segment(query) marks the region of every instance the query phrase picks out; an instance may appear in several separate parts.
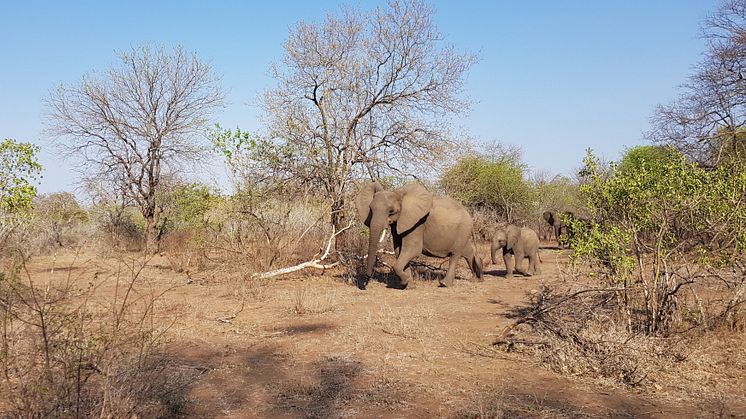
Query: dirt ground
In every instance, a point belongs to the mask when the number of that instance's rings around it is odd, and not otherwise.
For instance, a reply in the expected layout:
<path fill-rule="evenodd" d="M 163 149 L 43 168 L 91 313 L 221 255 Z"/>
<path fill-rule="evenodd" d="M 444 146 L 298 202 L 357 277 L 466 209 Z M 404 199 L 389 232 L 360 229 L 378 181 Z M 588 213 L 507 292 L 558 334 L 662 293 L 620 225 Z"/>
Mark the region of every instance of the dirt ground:
<path fill-rule="evenodd" d="M 381 278 L 371 281 L 366 290 L 357 289 L 343 272 L 322 272 L 312 269 L 279 279 L 247 281 L 240 273 L 208 272 L 188 275 L 174 272 L 164 256 L 151 260 L 141 279 L 141 289 L 168 290 L 158 301 L 157 312 L 164 324 L 170 324 L 160 354 L 182 383 L 161 402 L 168 405 L 171 417 L 235 418 L 262 417 L 282 418 L 387 417 L 397 418 L 468 417 L 717 417 L 717 408 L 702 401 L 628 389 L 618 385 L 553 373 L 529 356 L 494 349 L 490 343 L 498 331 L 510 321 L 510 313 L 526 305 L 530 294 L 546 282 L 565 281 L 559 268 L 568 261 L 557 248 L 546 247 L 541 251 L 543 275 L 505 279 L 503 265 L 486 265 L 484 282 L 470 282 L 466 265 L 462 261 L 455 287 L 442 288 L 433 275 L 424 275 L 405 290 L 388 288 Z M 98 257 L 78 258 L 73 266 L 70 254 L 55 261 L 56 271 L 50 272 L 51 257 L 36 257 L 30 266 L 32 273 L 59 276 L 72 274 L 84 279 L 111 268 Z M 728 415 L 738 416 L 744 412 L 731 408 Z M 437 266 L 440 262 L 433 259 L 427 262 Z M 480 254 L 489 254 L 485 244 Z"/>

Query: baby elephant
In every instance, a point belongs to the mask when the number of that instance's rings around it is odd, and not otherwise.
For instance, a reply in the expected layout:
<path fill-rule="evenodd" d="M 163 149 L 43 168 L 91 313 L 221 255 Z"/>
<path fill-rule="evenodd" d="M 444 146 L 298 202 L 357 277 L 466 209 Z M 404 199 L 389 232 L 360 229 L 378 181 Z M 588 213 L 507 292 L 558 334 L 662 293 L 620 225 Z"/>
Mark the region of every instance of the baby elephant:
<path fill-rule="evenodd" d="M 491 259 L 493 264 L 497 264 L 496 257 L 497 250 L 501 248 L 503 253 L 503 259 L 506 267 L 507 273 L 506 277 L 511 278 L 513 273 L 513 268 L 510 263 L 511 255 L 515 255 L 515 271 L 525 275 L 539 275 L 541 272 L 539 255 L 538 251 L 539 247 L 539 241 L 537 233 L 533 230 L 527 227 L 520 227 L 513 225 L 508 225 L 498 229 L 493 237 L 491 247 Z M 522 267 L 524 258 L 529 258 L 529 263 L 528 270 L 523 272 Z"/>

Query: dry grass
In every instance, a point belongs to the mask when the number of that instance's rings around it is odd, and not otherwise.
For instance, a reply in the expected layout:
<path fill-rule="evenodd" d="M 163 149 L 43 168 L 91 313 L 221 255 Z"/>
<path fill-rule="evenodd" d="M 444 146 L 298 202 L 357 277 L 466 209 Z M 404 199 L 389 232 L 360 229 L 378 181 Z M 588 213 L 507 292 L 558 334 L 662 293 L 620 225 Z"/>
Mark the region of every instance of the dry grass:
<path fill-rule="evenodd" d="M 526 289 L 541 289 L 540 281 L 567 286 L 553 270 L 556 255 L 547 253 L 543 277 L 506 279 L 488 274 L 484 282 L 468 282 L 469 272 L 465 264 L 460 264 L 455 287 L 438 288 L 437 260 L 421 259 L 421 276 L 404 292 L 373 280 L 365 292 L 338 279 L 346 276 L 346 268 L 324 273 L 311 270 L 280 279 L 250 280 L 239 265 L 232 271 L 220 266 L 195 273 L 191 282 L 172 270 L 166 257 L 156 256 L 143 270 L 138 295 L 144 298 L 172 288 L 154 303 L 153 325 L 173 325 L 164 332 L 163 341 L 138 368 L 124 359 L 112 371 L 111 399 L 121 400 L 121 407 L 109 406 L 115 417 L 127 417 L 128 406 L 137 406 L 137 414 L 148 417 L 521 417 L 649 416 L 651 411 L 683 416 L 734 412 L 739 406 L 737 386 L 745 381 L 742 353 L 726 349 L 734 343 L 724 338 L 716 347 L 692 347 L 686 360 L 657 359 L 654 352 L 645 352 L 642 362 L 654 361 L 667 368 L 651 374 L 630 392 L 611 371 L 606 378 L 592 378 L 601 356 L 571 365 L 575 357 L 603 354 L 613 364 L 630 352 L 615 353 L 611 349 L 626 345 L 635 350 L 645 345 L 607 331 L 603 336 L 598 328 L 578 329 L 575 334 L 589 340 L 594 334 L 613 343 L 584 355 L 562 339 L 552 343 L 556 356 L 535 345 L 514 345 L 510 353 L 489 344 L 500 330 L 531 306 Z M 75 271 L 108 279 L 119 262 L 98 258 Z M 34 261 L 31 271 L 49 278 L 49 257 Z M 516 329 L 516 337 L 536 339 L 536 331 L 526 324 Z M 730 387 L 725 385 L 722 365 L 731 365 Z M 587 313 L 591 300 L 575 308 Z M 107 292 L 96 294 L 94 301 L 103 301 Z M 604 313 L 596 311 L 590 318 L 602 319 Z M 715 391 L 702 387 L 716 381 Z M 567 322 L 566 311 L 557 319 Z M 552 371 L 545 367 L 555 361 Z"/>
<path fill-rule="evenodd" d="M 8 415 L 20 414 L 34 416 L 128 416 L 145 413 L 162 392 L 169 392 L 170 382 L 159 382 L 151 375 L 157 373 L 160 378 L 168 367 L 153 356 L 159 342 L 170 326 L 169 322 L 156 319 L 157 300 L 162 294 L 147 286 L 143 272 L 148 260 L 119 260 L 108 274 L 102 276 L 98 270 L 92 275 L 85 270 L 74 276 L 73 266 L 64 266 L 42 273 L 28 269 L 26 258 L 21 257 L 15 267 L 5 268 L 0 286 L 1 348 L 0 366 L 3 372 L 0 388 L 7 404 L 0 407 Z"/>
<path fill-rule="evenodd" d="M 374 313 L 369 313 L 368 323 L 371 327 L 376 328 L 390 335 L 422 342 L 433 338 L 437 333 L 436 318 L 436 314 L 434 309 L 428 305 L 419 304 L 405 307 L 394 307 L 384 304 Z"/>
<path fill-rule="evenodd" d="M 327 290 L 320 290 L 308 285 L 308 283 L 302 283 L 296 286 L 292 301 L 292 305 L 290 308 L 290 312 L 297 315 L 317 315 L 332 312 L 336 310 L 336 292 Z"/>

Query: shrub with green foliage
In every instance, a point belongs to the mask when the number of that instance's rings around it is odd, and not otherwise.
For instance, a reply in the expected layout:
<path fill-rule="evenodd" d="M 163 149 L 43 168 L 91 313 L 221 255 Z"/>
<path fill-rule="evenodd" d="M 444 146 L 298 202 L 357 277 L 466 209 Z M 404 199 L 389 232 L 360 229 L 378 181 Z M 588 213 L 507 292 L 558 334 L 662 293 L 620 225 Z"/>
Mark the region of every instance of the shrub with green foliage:
<path fill-rule="evenodd" d="M 36 187 L 32 184 L 40 175 L 42 168 L 37 159 L 39 148 L 33 144 L 18 142 L 12 139 L 4 139 L 0 144 L 0 211 L 7 213 L 18 213 L 28 211 L 31 207 L 32 200 L 36 194 Z"/>
<path fill-rule="evenodd" d="M 75 244 L 79 242 L 80 237 L 75 237 L 74 230 L 89 221 L 88 213 L 80 205 L 74 195 L 68 192 L 60 192 L 37 196 L 33 201 L 34 209 L 34 224 L 39 231 L 37 235 L 41 242 L 41 247 L 63 247 L 69 244 Z"/>
<path fill-rule="evenodd" d="M 21 242 L 28 238 L 20 227 L 29 222 L 32 206 L 32 202 L 37 192 L 34 183 L 40 175 L 42 168 L 37 159 L 38 147 L 29 143 L 23 143 L 10 139 L 5 139 L 0 144 L 0 257 L 7 256 L 7 253 Z"/>
<path fill-rule="evenodd" d="M 640 291 L 642 299 L 640 310 L 629 309 L 627 313 L 643 312 L 636 326 L 647 333 L 665 332 L 675 310 L 678 290 L 700 278 L 683 273 L 711 269 L 733 266 L 736 259 L 741 259 L 746 248 L 746 208 L 743 204 L 746 197 L 746 164 L 736 161 L 708 170 L 688 161 L 682 154 L 670 149 L 642 147 L 629 150 L 619 164 L 612 162 L 608 172 L 602 169 L 598 159 L 590 150 L 584 160 L 585 166 L 580 173 L 583 180 L 581 193 L 596 220 L 589 225 L 575 221 L 569 243 L 574 251 L 572 258 L 590 260 L 600 267 L 612 286 L 621 286 L 625 291 L 625 304 L 635 304 L 635 299 L 628 298 L 627 292 Z M 681 266 L 691 267 L 682 271 Z"/>
<path fill-rule="evenodd" d="M 468 206 L 493 209 L 501 219 L 508 222 L 513 222 L 522 216 L 531 205 L 534 196 L 534 192 L 526 177 L 526 166 L 515 156 L 505 155 L 494 157 L 489 157 L 481 155 L 463 157 L 452 167 L 445 172 L 441 179 L 441 185 L 449 195 Z"/>
<path fill-rule="evenodd" d="M 209 223 L 208 216 L 211 209 L 218 205 L 222 198 L 207 186 L 199 183 L 191 183 L 177 186 L 171 191 L 175 205 L 172 216 L 175 224 L 180 228 L 195 228 L 204 227 Z"/>

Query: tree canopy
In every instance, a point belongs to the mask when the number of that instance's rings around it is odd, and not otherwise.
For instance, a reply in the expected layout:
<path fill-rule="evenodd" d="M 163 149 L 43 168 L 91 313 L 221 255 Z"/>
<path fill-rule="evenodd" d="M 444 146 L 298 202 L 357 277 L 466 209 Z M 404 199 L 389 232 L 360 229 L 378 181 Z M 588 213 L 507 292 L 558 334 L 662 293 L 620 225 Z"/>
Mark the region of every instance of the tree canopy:
<path fill-rule="evenodd" d="M 6 213 L 13 214 L 28 211 L 31 207 L 33 199 L 36 195 L 36 187 L 33 183 L 39 178 L 42 168 L 37 159 L 38 147 L 29 143 L 18 142 L 12 139 L 4 139 L 0 144 L 0 211 Z"/>
<path fill-rule="evenodd" d="M 378 178 L 391 174 L 416 175 L 415 169 L 433 165 L 452 144 L 449 134 L 450 118 L 468 109 L 468 102 L 462 94 L 466 72 L 474 61 L 474 56 L 457 52 L 455 48 L 444 43 L 434 24 L 432 11 L 423 0 L 403 1 L 395 0 L 370 12 L 349 7 L 319 23 L 302 22 L 291 28 L 281 61 L 273 66 L 271 72 L 277 82 L 276 86 L 266 91 L 262 98 L 271 143 L 263 157 L 276 163 L 296 181 L 314 185 L 331 203 L 332 223 L 340 228 L 345 195 L 351 182 L 361 178 Z"/>
<path fill-rule="evenodd" d="M 647 134 L 648 138 L 657 143 L 672 145 L 693 160 L 712 167 L 726 160 L 734 158 L 746 158 L 743 131 L 746 126 L 746 80 L 743 76 L 746 64 L 746 0 L 727 0 L 722 2 L 718 10 L 705 21 L 703 33 L 708 45 L 707 50 L 687 82 L 682 87 L 680 97 L 670 103 L 658 107 L 652 118 L 652 128 Z"/>
<path fill-rule="evenodd" d="M 509 222 L 513 222 L 517 211 L 520 207 L 530 205 L 533 195 L 532 187 L 526 178 L 526 167 L 517 156 L 505 155 L 490 157 L 484 155 L 464 156 L 457 161 L 455 165 L 445 171 L 440 181 L 442 186 L 449 195 L 469 206 L 486 207 L 497 211 L 500 217 Z"/>
<path fill-rule="evenodd" d="M 186 162 L 192 165 L 199 161 L 205 146 L 201 141 L 206 138 L 208 118 L 214 110 L 222 107 L 224 96 L 216 75 L 208 64 L 178 46 L 172 49 L 144 45 L 121 53 L 118 65 L 112 66 L 103 73 L 85 75 L 79 84 L 62 85 L 51 94 L 47 102 L 49 107 L 48 130 L 52 135 L 63 138 L 68 151 L 81 159 L 86 175 L 98 183 L 105 182 L 120 192 L 124 198 L 137 205 L 146 221 L 148 242 L 155 240 L 157 227 L 161 215 L 157 204 L 162 177 Z"/>

